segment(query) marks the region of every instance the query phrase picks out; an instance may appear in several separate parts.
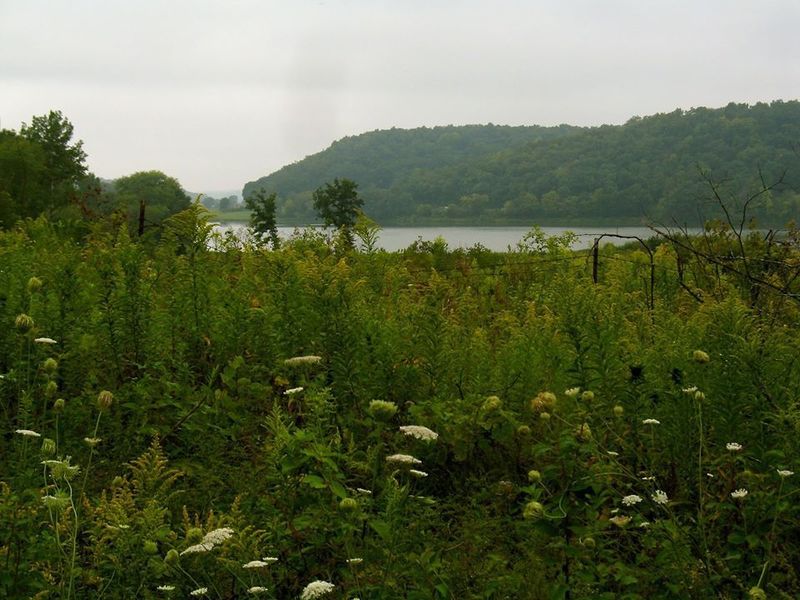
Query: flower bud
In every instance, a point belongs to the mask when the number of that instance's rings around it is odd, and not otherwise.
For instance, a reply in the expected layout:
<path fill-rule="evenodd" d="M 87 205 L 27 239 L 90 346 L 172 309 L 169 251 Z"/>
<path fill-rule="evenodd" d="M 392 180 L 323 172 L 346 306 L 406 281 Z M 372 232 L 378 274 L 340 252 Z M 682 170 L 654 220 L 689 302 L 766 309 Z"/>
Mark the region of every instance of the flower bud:
<path fill-rule="evenodd" d="M 624 413 L 624 408 L 620 405 L 615 405 L 613 408 L 613 414 L 617 417 L 622 417 Z"/>
<path fill-rule="evenodd" d="M 354 511 L 358 509 L 358 504 L 356 500 L 348 497 L 341 500 L 339 504 L 339 509 L 345 512 L 350 512 Z"/>
<path fill-rule="evenodd" d="M 767 596 L 765 591 L 759 587 L 755 586 L 750 589 L 748 593 L 748 597 L 752 600 L 767 600 Z"/>
<path fill-rule="evenodd" d="M 531 434 L 531 430 L 529 426 L 525 425 L 520 425 L 517 429 L 516 431 L 518 436 L 521 437 L 527 437 Z"/>
<path fill-rule="evenodd" d="M 51 456 L 55 454 L 56 450 L 56 445 L 54 440 L 49 438 L 44 438 L 42 442 L 41 451 L 42 456 Z"/>
<path fill-rule="evenodd" d="M 58 391 L 58 386 L 56 382 L 51 380 L 46 383 L 44 392 L 46 398 L 51 398 L 55 396 Z"/>
<path fill-rule="evenodd" d="M 582 393 L 581 397 L 583 401 L 590 402 L 594 399 L 595 396 L 593 391 L 587 390 Z"/>
<path fill-rule="evenodd" d="M 539 416 L 540 420 L 545 422 L 550 420 L 552 418 L 551 417 L 550 413 L 546 412 L 542 412 Z"/>
<path fill-rule="evenodd" d="M 145 554 L 152 555 L 156 554 L 158 551 L 158 546 L 156 542 L 151 540 L 145 540 L 143 544 L 143 550 Z"/>
<path fill-rule="evenodd" d="M 186 539 L 189 544 L 194 544 L 199 542 L 203 537 L 203 533 L 201 528 L 193 527 L 188 529 L 186 536 Z"/>
<path fill-rule="evenodd" d="M 541 481 L 542 477 L 540 471 L 536 470 L 530 470 L 527 475 L 529 482 L 533 483 L 537 483 Z"/>
<path fill-rule="evenodd" d="M 57 412 L 61 412 L 64 410 L 65 406 L 65 401 L 63 398 L 59 398 L 54 401 L 53 405 L 53 409 Z"/>
<path fill-rule="evenodd" d="M 595 548 L 596 544 L 596 542 L 594 538 L 590 537 L 586 537 L 581 540 L 581 544 L 585 547 L 589 549 L 591 549 Z"/>
<path fill-rule="evenodd" d="M 43 284 L 41 280 L 37 277 L 33 276 L 28 281 L 27 286 L 28 292 L 32 294 L 38 292 L 41 288 Z"/>
<path fill-rule="evenodd" d="M 393 402 L 381 400 L 372 400 L 369 405 L 368 412 L 372 418 L 378 421 L 386 422 L 392 419 L 396 413 L 398 409 L 397 405 Z"/>
<path fill-rule="evenodd" d="M 19 333 L 27 333 L 33 328 L 35 324 L 33 318 L 23 313 L 17 316 L 15 320 L 15 326 Z"/>
<path fill-rule="evenodd" d="M 42 365 L 43 370 L 49 374 L 53 374 L 58 368 L 58 363 L 55 359 L 51 358 L 47 358 Z"/>
<path fill-rule="evenodd" d="M 705 398 L 705 394 L 701 391 L 697 390 L 694 395 L 694 399 L 699 402 L 701 402 L 706 399 Z"/>
<path fill-rule="evenodd" d="M 111 406 L 113 402 L 113 395 L 110 391 L 104 390 L 98 394 L 97 403 L 98 409 L 102 412 L 108 410 Z"/>
<path fill-rule="evenodd" d="M 523 512 L 523 517 L 528 520 L 539 520 L 544 514 L 544 506 L 540 502 L 534 501 L 530 501 L 525 505 Z"/>
<path fill-rule="evenodd" d="M 693 353 L 693 358 L 697 363 L 704 364 L 708 363 L 710 360 L 710 356 L 705 352 L 701 350 L 695 350 Z"/>
<path fill-rule="evenodd" d="M 485 412 L 494 412 L 502 407 L 502 401 L 497 395 L 493 395 L 486 398 L 482 405 L 482 410 Z"/>
<path fill-rule="evenodd" d="M 589 442 L 592 438 L 592 432 L 588 423 L 584 423 L 576 429 L 575 434 L 577 440 L 583 442 Z"/>
<path fill-rule="evenodd" d="M 180 559 L 179 552 L 175 549 L 170 549 L 167 553 L 165 557 L 164 562 L 168 565 L 174 565 L 178 563 Z"/>

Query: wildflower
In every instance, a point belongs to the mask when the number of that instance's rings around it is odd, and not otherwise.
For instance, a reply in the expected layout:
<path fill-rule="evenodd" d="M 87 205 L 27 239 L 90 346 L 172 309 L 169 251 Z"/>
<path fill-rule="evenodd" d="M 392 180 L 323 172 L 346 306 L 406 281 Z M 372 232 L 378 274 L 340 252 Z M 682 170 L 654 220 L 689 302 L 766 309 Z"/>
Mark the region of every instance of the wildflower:
<path fill-rule="evenodd" d="M 162 585 L 157 587 L 157 590 L 162 591 L 173 591 L 175 590 L 175 586 L 171 585 Z"/>
<path fill-rule="evenodd" d="M 701 402 L 705 400 L 705 394 L 701 391 L 696 391 L 694 395 L 694 399 L 699 402 Z"/>
<path fill-rule="evenodd" d="M 253 560 L 243 565 L 243 569 L 252 569 L 265 567 L 269 565 L 269 563 L 265 561 L 257 560 Z"/>
<path fill-rule="evenodd" d="M 575 434 L 577 440 L 583 442 L 589 442 L 592 438 L 592 432 L 589 424 L 585 422 L 576 429 Z"/>
<path fill-rule="evenodd" d="M 752 600 L 767 600 L 767 596 L 765 591 L 761 588 L 757 586 L 753 586 L 748 592 L 748 597 Z"/>
<path fill-rule="evenodd" d="M 546 412 L 542 412 L 539 416 L 540 420 L 545 421 L 545 422 L 550 420 L 551 416 L 550 413 Z"/>
<path fill-rule="evenodd" d="M 410 455 L 400 454 L 395 454 L 386 457 L 386 461 L 405 465 L 416 464 L 421 464 L 422 461 Z"/>
<path fill-rule="evenodd" d="M 288 366 L 311 365 L 317 364 L 321 362 L 322 358 L 316 355 L 305 355 L 303 356 L 298 356 L 290 358 L 284 360 L 284 365 Z"/>
<path fill-rule="evenodd" d="M 339 509 L 346 512 L 357 510 L 358 504 L 356 500 L 348 497 L 341 500 L 339 504 Z"/>
<path fill-rule="evenodd" d="M 102 438 L 89 437 L 85 437 L 83 441 L 91 448 L 93 448 L 97 446 L 102 440 Z"/>
<path fill-rule="evenodd" d="M 362 488 L 356 488 L 356 491 L 361 494 L 366 495 L 372 495 L 373 492 L 370 490 Z"/>
<path fill-rule="evenodd" d="M 58 390 L 58 386 L 56 382 L 50 379 L 45 386 L 45 390 L 44 391 L 45 397 L 50 398 L 54 396 Z"/>
<path fill-rule="evenodd" d="M 409 473 L 414 476 L 420 478 L 428 477 L 428 473 L 427 473 L 423 471 L 414 469 L 409 469 Z"/>
<path fill-rule="evenodd" d="M 64 492 L 58 492 L 54 495 L 47 495 L 42 497 L 42 501 L 46 508 L 50 510 L 60 511 L 65 509 L 70 503 L 70 497 Z"/>
<path fill-rule="evenodd" d="M 53 404 L 53 408 L 56 412 L 60 412 L 64 410 L 65 404 L 65 400 L 62 398 L 60 398 L 55 400 Z"/>
<path fill-rule="evenodd" d="M 208 588 L 204 587 L 200 587 L 190 592 L 190 596 L 193 596 L 198 597 L 207 594 L 208 590 Z"/>
<path fill-rule="evenodd" d="M 617 515 L 609 519 L 610 522 L 619 527 L 623 527 L 631 521 L 631 516 Z"/>
<path fill-rule="evenodd" d="M 653 476 L 644 476 L 640 479 L 642 479 L 642 481 L 655 481 L 656 478 Z"/>
<path fill-rule="evenodd" d="M 180 553 L 181 556 L 189 554 L 200 553 L 207 552 L 213 550 L 214 544 L 210 543 L 206 543 L 204 542 L 190 546 L 181 552 Z"/>
<path fill-rule="evenodd" d="M 526 437 L 530 435 L 531 434 L 531 430 L 529 426 L 525 425 L 521 425 L 517 428 L 516 432 L 518 436 L 522 437 Z"/>
<path fill-rule="evenodd" d="M 501 399 L 497 396 L 493 395 L 486 398 L 482 406 L 482 410 L 485 412 L 492 412 L 501 408 L 502 407 L 502 403 Z"/>
<path fill-rule="evenodd" d="M 626 506 L 632 506 L 641 502 L 642 502 L 642 498 L 637 495 L 633 494 L 625 496 L 622 500 L 622 504 Z"/>
<path fill-rule="evenodd" d="M 709 472 L 706 473 L 707 477 L 712 478 L 716 477 L 715 476 L 715 475 Z"/>
<path fill-rule="evenodd" d="M 639 525 L 640 528 L 646 528 L 650 526 L 651 524 L 650 522 L 646 521 L 642 521 Z"/>
<path fill-rule="evenodd" d="M 565 390 L 564 394 L 568 397 L 573 399 L 577 397 L 580 392 L 580 387 L 575 387 Z"/>
<path fill-rule="evenodd" d="M 744 488 L 740 488 L 730 493 L 730 495 L 734 499 L 742 499 L 749 494 L 748 490 Z"/>
<path fill-rule="evenodd" d="M 350 558 L 346 560 L 347 564 L 359 564 L 363 562 L 363 558 Z"/>
<path fill-rule="evenodd" d="M 646 419 L 642 420 L 642 424 L 647 425 L 659 425 L 661 424 L 659 420 L 651 418 Z"/>
<path fill-rule="evenodd" d="M 683 393 L 691 395 L 698 391 L 698 390 L 697 386 L 690 386 L 692 387 L 683 388 L 682 391 Z"/>
<path fill-rule="evenodd" d="M 544 506 L 540 502 L 534 501 L 529 501 L 525 506 L 523 510 L 523 518 L 530 520 L 537 520 L 543 516 L 544 512 Z"/>
<path fill-rule="evenodd" d="M 583 401 L 590 402 L 594 399 L 594 392 L 590 391 L 591 390 L 586 390 L 581 394 L 581 398 Z"/>
<path fill-rule="evenodd" d="M 179 563 L 179 555 L 176 549 L 170 549 L 165 556 L 164 561 L 167 565 L 173 565 Z"/>
<path fill-rule="evenodd" d="M 295 395 L 298 394 L 303 391 L 304 388 L 301 386 L 302 387 L 297 387 L 288 389 L 284 391 L 284 395 L 289 396 Z"/>
<path fill-rule="evenodd" d="M 710 360 L 708 353 L 700 350 L 695 350 L 693 353 L 693 359 L 700 364 L 704 364 L 709 362 Z"/>
<path fill-rule="evenodd" d="M 548 412 L 555 407 L 557 400 L 556 396 L 552 392 L 546 391 L 541 391 L 536 397 L 531 400 L 531 411 L 540 413 L 543 412 Z"/>
<path fill-rule="evenodd" d="M 41 453 L 45 456 L 51 456 L 55 454 L 56 448 L 56 444 L 54 440 L 49 438 L 44 438 L 42 441 Z"/>
<path fill-rule="evenodd" d="M 45 372 L 49 374 L 53 374 L 57 370 L 58 366 L 58 362 L 52 358 L 48 358 L 43 362 L 42 367 Z"/>
<path fill-rule="evenodd" d="M 397 405 L 393 402 L 381 400 L 372 400 L 369 405 L 368 411 L 370 415 L 376 420 L 385 422 L 390 420 L 396 413 L 398 409 Z"/>
<path fill-rule="evenodd" d="M 334 589 L 335 585 L 326 581 L 316 580 L 307 585 L 304 589 L 301 595 L 301 600 L 312 600 L 320 597 L 330 592 Z"/>
<path fill-rule="evenodd" d="M 98 395 L 97 399 L 97 403 L 98 409 L 102 412 L 106 411 L 111 407 L 113 400 L 113 394 L 107 390 L 102 390 Z"/>
<path fill-rule="evenodd" d="M 263 557 L 261 560 L 266 563 L 269 564 L 271 564 L 278 561 L 278 558 L 274 557 Z"/>
<path fill-rule="evenodd" d="M 794 472 L 789 470 L 783 470 L 777 469 L 777 473 L 780 477 L 785 478 L 794 475 Z"/>
<path fill-rule="evenodd" d="M 656 490 L 652 496 L 652 500 L 658 504 L 664 505 L 668 503 L 668 497 L 666 493 L 662 490 Z"/>
<path fill-rule="evenodd" d="M 730 451 L 735 452 L 741 451 L 743 447 L 741 444 L 734 442 L 730 442 L 726 444 L 726 449 Z"/>
<path fill-rule="evenodd" d="M 150 540 L 144 540 L 142 547 L 145 554 L 152 555 L 156 554 L 158 551 L 158 546 L 156 541 Z"/>
<path fill-rule="evenodd" d="M 59 343 L 55 340 L 51 338 L 47 337 L 40 337 L 33 339 L 34 343 L 45 344 L 51 345 Z"/>
<path fill-rule="evenodd" d="M 401 432 L 408 436 L 425 441 L 433 441 L 438 438 L 438 434 L 427 427 L 415 425 L 408 425 L 399 427 Z"/>
<path fill-rule="evenodd" d="M 35 325 L 34 321 L 31 317 L 23 313 L 18 315 L 15 319 L 15 326 L 20 333 L 26 333 L 32 329 Z"/>
<path fill-rule="evenodd" d="M 623 406 L 619 405 L 615 405 L 613 408 L 613 414 L 617 417 L 622 417 L 624 413 L 624 409 Z"/>
<path fill-rule="evenodd" d="M 234 531 L 232 528 L 226 527 L 220 528 L 211 531 L 206 534 L 203 539 L 204 544 L 218 545 L 229 539 L 233 535 Z"/>
<path fill-rule="evenodd" d="M 34 437 L 36 438 L 41 437 L 41 434 L 31 430 L 22 429 L 18 429 L 14 432 L 16 433 L 26 437 Z"/>
<path fill-rule="evenodd" d="M 38 292 L 41 288 L 43 284 L 42 280 L 35 276 L 31 276 L 28 281 L 27 286 L 29 293 L 33 293 Z"/>
<path fill-rule="evenodd" d="M 529 482 L 534 483 L 538 483 L 542 478 L 540 471 L 536 470 L 530 470 L 527 475 Z"/>
<path fill-rule="evenodd" d="M 268 588 L 261 586 L 254 586 L 249 588 L 248 588 L 247 592 L 250 594 L 255 595 L 264 593 L 268 591 Z"/>
<path fill-rule="evenodd" d="M 619 455 L 619 453 L 615 451 L 606 451 L 607 455 L 614 457 L 618 457 Z"/>

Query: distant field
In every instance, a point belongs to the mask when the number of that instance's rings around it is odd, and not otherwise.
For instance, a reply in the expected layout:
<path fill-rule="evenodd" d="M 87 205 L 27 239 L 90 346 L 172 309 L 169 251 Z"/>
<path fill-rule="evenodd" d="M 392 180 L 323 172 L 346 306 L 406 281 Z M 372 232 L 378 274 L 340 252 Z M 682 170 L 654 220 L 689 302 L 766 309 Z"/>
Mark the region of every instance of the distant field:
<path fill-rule="evenodd" d="M 212 211 L 212 220 L 219 222 L 249 222 L 251 212 L 248 210 L 238 210 L 236 211 L 226 211 L 224 212 Z"/>

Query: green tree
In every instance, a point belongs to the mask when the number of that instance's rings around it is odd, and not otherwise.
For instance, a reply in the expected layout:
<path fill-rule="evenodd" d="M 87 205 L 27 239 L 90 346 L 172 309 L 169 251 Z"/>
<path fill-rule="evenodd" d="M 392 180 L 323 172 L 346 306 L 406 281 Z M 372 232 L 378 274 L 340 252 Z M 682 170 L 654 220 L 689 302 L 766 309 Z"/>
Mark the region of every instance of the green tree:
<path fill-rule="evenodd" d="M 245 200 L 246 207 L 251 211 L 250 222 L 250 226 L 253 231 L 254 236 L 259 244 L 264 244 L 268 239 L 271 243 L 273 248 L 277 249 L 280 243 L 277 230 L 276 209 L 277 194 L 273 193 L 268 195 L 265 190 L 262 188 L 251 194 Z"/>
<path fill-rule="evenodd" d="M 357 193 L 358 184 L 351 180 L 335 178 L 333 183 L 326 183 L 315 191 L 312 196 L 314 209 L 323 220 L 326 226 L 333 226 L 340 230 L 352 246 L 352 228 L 355 223 L 363 203 L 363 199 Z"/>
<path fill-rule="evenodd" d="M 88 171 L 85 164 L 86 154 L 83 150 L 83 141 L 72 142 L 74 128 L 71 122 L 59 111 L 50 111 L 47 115 L 33 117 L 30 125 L 23 123 L 20 129 L 20 135 L 26 139 L 39 145 L 43 152 L 46 171 L 46 181 L 49 194 L 47 203 L 49 208 L 68 203 L 71 193 Z"/>
<path fill-rule="evenodd" d="M 117 198 L 117 209 L 125 211 L 131 222 L 136 224 L 141 236 L 146 225 L 160 224 L 162 220 L 187 208 L 191 205 L 190 199 L 183 189 L 178 180 L 159 171 L 146 171 L 132 174 L 115 180 L 114 185 Z"/>

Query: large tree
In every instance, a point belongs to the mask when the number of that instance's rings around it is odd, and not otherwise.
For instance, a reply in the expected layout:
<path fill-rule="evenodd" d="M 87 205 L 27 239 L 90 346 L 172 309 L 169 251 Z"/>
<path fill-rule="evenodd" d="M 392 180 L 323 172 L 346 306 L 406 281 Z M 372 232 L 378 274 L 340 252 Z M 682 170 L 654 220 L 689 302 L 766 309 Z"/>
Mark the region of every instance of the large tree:
<path fill-rule="evenodd" d="M 114 187 L 117 198 L 116 206 L 126 212 L 130 221 L 137 224 L 139 234 L 143 233 L 145 225 L 159 224 L 164 218 L 188 208 L 191 203 L 189 198 L 181 186 L 178 180 L 159 171 L 145 171 L 135 173 L 115 180 Z"/>
<path fill-rule="evenodd" d="M 262 188 L 255 192 L 248 195 L 245 201 L 247 207 L 251 212 L 250 221 L 250 225 L 257 243 L 262 244 L 269 240 L 275 250 L 279 245 L 279 239 L 277 230 L 276 211 L 276 204 L 277 196 L 275 193 L 269 194 Z"/>

